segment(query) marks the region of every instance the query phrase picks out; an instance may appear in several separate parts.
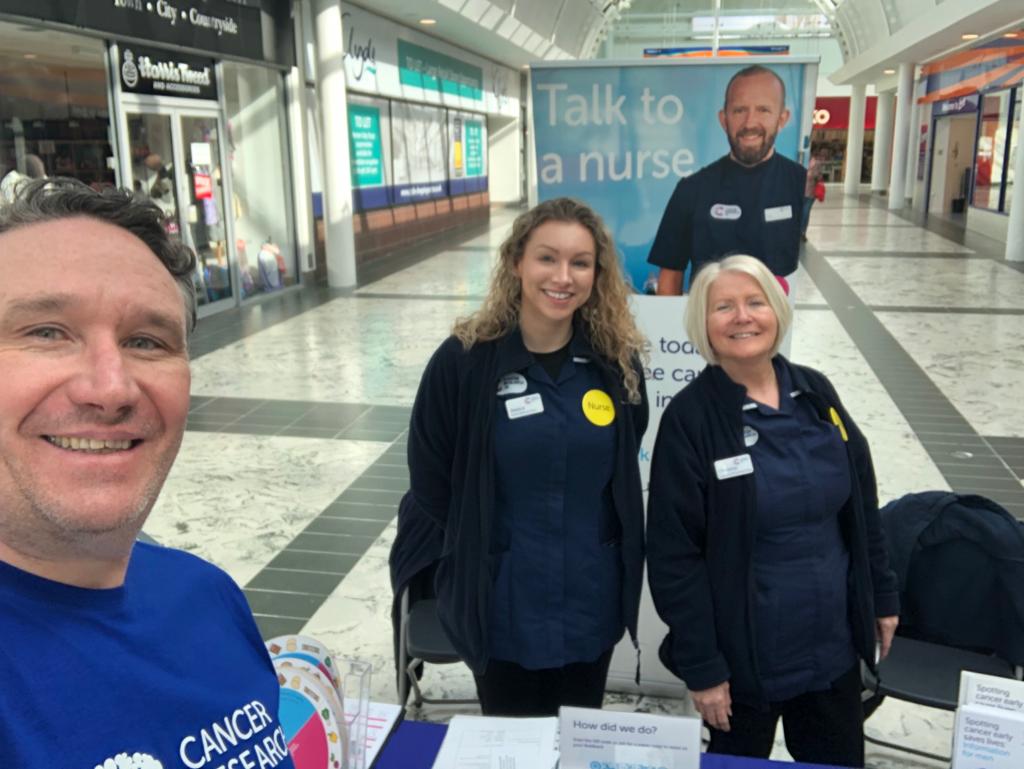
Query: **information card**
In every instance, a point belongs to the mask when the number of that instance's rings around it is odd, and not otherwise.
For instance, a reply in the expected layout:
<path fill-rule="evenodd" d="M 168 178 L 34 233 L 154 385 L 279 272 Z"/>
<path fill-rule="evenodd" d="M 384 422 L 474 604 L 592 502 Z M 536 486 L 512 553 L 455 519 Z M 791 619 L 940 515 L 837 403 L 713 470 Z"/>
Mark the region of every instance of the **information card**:
<path fill-rule="evenodd" d="M 559 712 L 560 769 L 591 769 L 596 766 L 607 769 L 699 769 L 701 742 L 701 723 L 699 719 L 637 713 L 562 707 Z"/>
<path fill-rule="evenodd" d="M 1024 682 L 965 671 L 961 673 L 959 701 L 955 727 L 956 735 L 952 765 L 953 769 L 1019 769 L 1024 766 Z"/>

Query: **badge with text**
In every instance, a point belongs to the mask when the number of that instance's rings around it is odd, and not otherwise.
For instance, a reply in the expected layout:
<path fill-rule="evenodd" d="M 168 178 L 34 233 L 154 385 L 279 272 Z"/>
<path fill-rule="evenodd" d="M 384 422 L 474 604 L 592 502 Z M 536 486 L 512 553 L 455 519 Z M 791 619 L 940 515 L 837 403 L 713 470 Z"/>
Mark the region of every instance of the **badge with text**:
<path fill-rule="evenodd" d="M 615 410 L 613 402 L 610 396 L 602 390 L 593 389 L 586 392 L 582 399 L 582 409 L 585 416 L 592 424 L 602 427 L 610 425 L 615 419 Z"/>
<path fill-rule="evenodd" d="M 591 769 L 595 767 L 654 767 L 658 769 L 698 769 L 700 762 L 701 736 L 701 722 L 699 718 L 670 716 L 631 712 L 620 712 L 570 707 L 562 707 L 559 711 L 559 769 Z"/>
<path fill-rule="evenodd" d="M 734 221 L 740 219 L 742 211 L 741 207 L 737 205 L 723 204 L 719 203 L 712 206 L 710 210 L 711 217 L 717 220 L 721 220 Z"/>
<path fill-rule="evenodd" d="M 754 473 L 751 457 L 748 453 L 735 456 L 718 460 L 714 462 L 714 467 L 716 476 L 719 480 L 723 480 Z"/>
<path fill-rule="evenodd" d="M 503 376 L 499 379 L 497 391 L 497 396 L 511 395 L 524 393 L 528 387 L 526 378 L 522 374 L 516 373 L 512 373 Z"/>
<path fill-rule="evenodd" d="M 791 219 L 793 217 L 792 206 L 790 205 L 785 205 L 765 209 L 764 212 L 765 222 L 772 222 Z"/>
<path fill-rule="evenodd" d="M 536 393 L 510 399 L 505 401 L 505 406 L 509 420 L 513 420 L 532 415 L 542 413 L 544 409 L 540 393 Z"/>

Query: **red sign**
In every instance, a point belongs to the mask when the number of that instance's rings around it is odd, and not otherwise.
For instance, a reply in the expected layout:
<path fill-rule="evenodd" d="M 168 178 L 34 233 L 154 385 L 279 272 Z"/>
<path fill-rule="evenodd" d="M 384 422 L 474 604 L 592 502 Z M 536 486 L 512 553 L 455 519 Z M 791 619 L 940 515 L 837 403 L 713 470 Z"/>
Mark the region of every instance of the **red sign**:
<path fill-rule="evenodd" d="M 813 119 L 813 130 L 822 130 L 847 129 L 849 125 L 850 97 L 816 97 Z M 864 129 L 872 131 L 875 127 L 877 97 L 871 96 L 866 98 L 865 119 Z"/>
<path fill-rule="evenodd" d="M 212 180 L 210 174 L 196 172 L 193 176 L 194 189 L 195 199 L 200 200 L 212 198 L 213 194 L 212 187 Z"/>

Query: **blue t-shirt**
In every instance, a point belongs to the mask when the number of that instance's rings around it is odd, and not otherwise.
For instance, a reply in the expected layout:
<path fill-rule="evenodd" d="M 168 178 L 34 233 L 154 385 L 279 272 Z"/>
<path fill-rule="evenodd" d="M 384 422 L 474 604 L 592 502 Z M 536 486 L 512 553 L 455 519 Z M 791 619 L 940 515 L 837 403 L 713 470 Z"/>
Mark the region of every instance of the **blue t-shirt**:
<path fill-rule="evenodd" d="M 294 769 L 277 715 L 280 688 L 267 653 L 241 590 L 226 574 L 214 566 L 182 551 L 136 542 L 123 586 L 111 589 L 85 589 L 47 580 L 0 563 L 0 768 L 25 769 L 128 767 L 143 769 Z"/>
<path fill-rule="evenodd" d="M 746 167 L 725 156 L 678 183 L 666 207 L 648 258 L 650 264 L 684 272 L 691 263 L 695 273 L 704 264 L 730 254 L 741 253 L 757 257 L 776 275 L 789 275 L 797 269 L 801 232 L 801 219 L 806 172 L 802 166 L 776 152 L 767 160 L 753 167 Z"/>
<path fill-rule="evenodd" d="M 621 614 L 622 552 L 607 523 L 616 518 L 610 490 L 616 455 L 615 422 L 583 404 L 588 392 L 593 404 L 618 407 L 604 390 L 598 363 L 570 354 L 555 381 L 537 361 L 524 371 L 506 376 L 499 385 L 495 431 L 497 539 L 509 545 L 499 556 L 490 611 L 490 657 L 512 662 L 529 669 L 548 669 L 596 659 L 620 639 L 625 629 Z M 540 397 L 540 410 L 534 405 L 514 419 L 516 407 L 527 396 Z"/>
<path fill-rule="evenodd" d="M 819 417 L 809 400 L 793 388 L 784 366 L 776 364 L 780 395 L 778 410 L 749 400 L 743 411 L 744 437 L 753 463 L 757 497 L 756 528 L 753 564 L 755 596 L 754 619 L 759 675 L 768 701 L 781 701 L 812 691 L 824 690 L 857 662 L 847 608 L 849 554 L 841 531 L 839 513 L 851 495 L 851 479 L 846 448 L 838 428 Z"/>

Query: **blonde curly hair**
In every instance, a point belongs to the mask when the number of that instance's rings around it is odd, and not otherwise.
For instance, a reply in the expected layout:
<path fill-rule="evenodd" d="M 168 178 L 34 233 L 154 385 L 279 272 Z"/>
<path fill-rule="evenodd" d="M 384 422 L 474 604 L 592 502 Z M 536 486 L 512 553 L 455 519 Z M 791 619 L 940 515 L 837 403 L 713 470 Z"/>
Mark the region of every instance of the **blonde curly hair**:
<path fill-rule="evenodd" d="M 536 228 L 549 221 L 576 223 L 587 229 L 594 239 L 596 255 L 595 278 L 591 295 L 578 312 L 594 348 L 601 356 L 617 365 L 622 373 L 624 387 L 631 402 L 639 402 L 640 378 L 634 368 L 634 360 L 646 358 L 648 343 L 637 327 L 629 307 L 630 288 L 626 281 L 612 238 L 599 215 L 588 206 L 572 198 L 558 198 L 543 202 L 517 217 L 508 236 L 500 247 L 487 297 L 479 310 L 471 315 L 457 320 L 452 332 L 467 350 L 477 342 L 493 340 L 505 336 L 518 325 L 521 306 L 521 281 L 515 269 L 522 257 L 528 240 Z"/>

